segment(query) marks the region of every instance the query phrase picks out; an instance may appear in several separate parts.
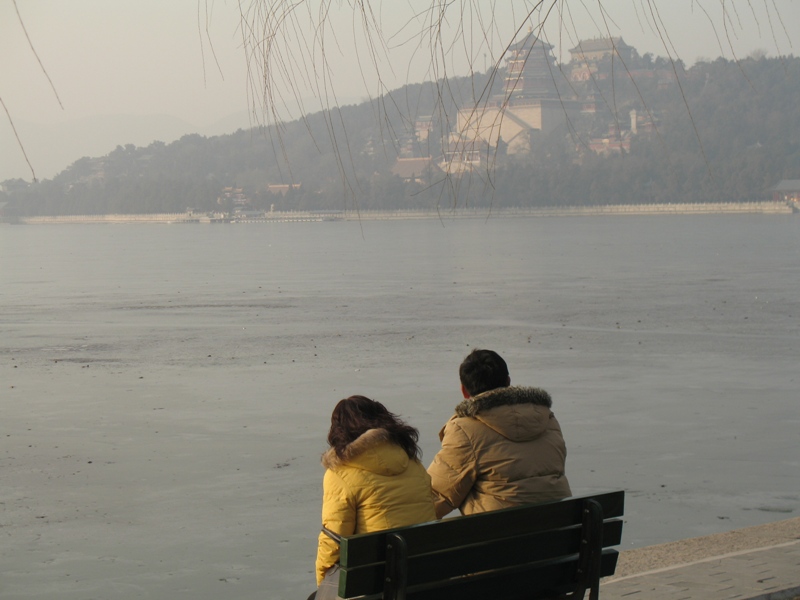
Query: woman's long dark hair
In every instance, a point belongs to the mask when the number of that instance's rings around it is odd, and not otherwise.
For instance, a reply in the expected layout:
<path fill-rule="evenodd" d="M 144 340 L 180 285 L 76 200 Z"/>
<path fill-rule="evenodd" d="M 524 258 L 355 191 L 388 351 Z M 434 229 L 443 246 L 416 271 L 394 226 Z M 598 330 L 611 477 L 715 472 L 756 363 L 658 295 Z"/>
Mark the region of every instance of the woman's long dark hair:
<path fill-rule="evenodd" d="M 392 413 L 381 403 L 359 395 L 355 395 L 340 401 L 334 409 L 331 418 L 331 426 L 328 437 L 328 442 L 338 457 L 342 458 L 346 447 L 369 429 L 383 429 L 388 432 L 392 441 L 402 447 L 410 458 L 420 460 L 423 454 L 417 443 L 419 438 L 419 432 Z"/>

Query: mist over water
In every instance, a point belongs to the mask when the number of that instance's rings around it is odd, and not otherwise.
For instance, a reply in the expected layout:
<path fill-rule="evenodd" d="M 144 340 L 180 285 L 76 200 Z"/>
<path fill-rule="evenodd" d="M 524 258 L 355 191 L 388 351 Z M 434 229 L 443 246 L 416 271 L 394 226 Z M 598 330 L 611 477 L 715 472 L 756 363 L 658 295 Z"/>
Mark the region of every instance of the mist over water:
<path fill-rule="evenodd" d="M 438 449 L 438 432 L 459 399 L 457 366 L 472 347 L 494 348 L 507 360 L 513 384 L 541 386 L 550 392 L 568 447 L 567 472 L 575 494 L 614 489 L 628 490 L 622 550 L 797 516 L 800 509 L 800 371 L 800 220 L 791 215 L 679 216 L 312 223 L 232 225 L 0 226 L 0 404 L 3 408 L 1 598 L 299 598 L 313 590 L 313 563 L 320 517 L 322 469 L 320 459 L 334 402 L 355 393 L 377 398 L 420 429 L 426 465 Z"/>

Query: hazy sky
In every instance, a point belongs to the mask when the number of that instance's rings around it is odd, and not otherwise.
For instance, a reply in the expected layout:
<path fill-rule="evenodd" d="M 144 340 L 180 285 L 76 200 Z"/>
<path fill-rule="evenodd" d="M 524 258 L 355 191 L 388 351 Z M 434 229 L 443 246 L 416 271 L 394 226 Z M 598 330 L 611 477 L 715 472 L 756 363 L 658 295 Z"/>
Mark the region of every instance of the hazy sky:
<path fill-rule="evenodd" d="M 248 124 L 248 70 L 242 43 L 239 8 L 252 6 L 247 0 L 16 0 L 16 5 L 32 43 L 60 98 L 62 109 L 25 36 L 12 0 L 0 0 L 0 96 L 16 124 L 39 178 L 50 177 L 81 156 L 107 153 L 119 144 L 145 145 L 157 138 L 168 143 L 182 134 L 195 131 L 209 135 L 228 131 L 220 121 L 227 120 L 230 131 Z M 722 19 L 722 0 L 608 0 L 605 23 L 595 7 L 597 2 L 567 1 L 563 28 L 556 12 L 550 14 L 546 37 L 567 60 L 576 40 L 602 36 L 606 26 L 640 52 L 663 56 L 669 54 L 656 29 L 664 27 L 674 52 L 689 65 L 699 58 L 745 56 L 761 48 L 770 56 L 800 52 L 800 1 L 789 0 L 725 0 L 730 19 Z M 425 78 L 430 59 L 427 41 L 412 38 L 424 28 L 424 20 L 413 15 L 429 6 L 431 2 L 375 1 L 373 5 L 388 43 L 379 68 L 389 89 Z M 331 64 L 332 82 L 341 102 L 355 102 L 378 90 L 360 32 L 364 31 L 347 4 L 334 0 L 332 28 L 327 33 L 326 54 Z M 506 0 L 495 2 L 465 2 L 468 23 L 495 18 L 488 41 L 468 36 L 457 42 L 440 67 L 458 76 L 468 70 L 464 47 L 472 46 L 474 68 L 481 71 L 508 42 L 532 2 Z M 3 112 L 0 116 L 0 181 L 12 177 L 32 179 Z M 139 131 L 129 139 L 93 141 L 110 127 L 108 117 L 137 116 Z M 160 132 L 154 116 L 171 116 L 170 126 Z M 460 22 L 459 8 L 452 8 L 449 22 Z M 83 134 L 66 126 L 80 120 Z M 306 22 L 307 13 L 296 12 L 299 23 Z M 88 120 L 102 115 L 108 118 L 101 123 Z M 306 98 L 312 93 L 307 87 L 299 92 Z M 654 18 L 649 7 L 655 6 L 659 14 Z M 663 20 L 658 28 L 653 25 L 656 18 Z M 314 15 L 318 1 L 310 4 Z M 292 73 L 302 75 L 300 65 Z"/>

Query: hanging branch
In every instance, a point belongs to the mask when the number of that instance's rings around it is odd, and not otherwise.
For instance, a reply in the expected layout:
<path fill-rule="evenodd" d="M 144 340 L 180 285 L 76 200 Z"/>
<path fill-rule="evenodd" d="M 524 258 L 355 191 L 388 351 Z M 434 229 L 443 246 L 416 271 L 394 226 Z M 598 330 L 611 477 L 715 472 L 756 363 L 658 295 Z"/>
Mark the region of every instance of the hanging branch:
<path fill-rule="evenodd" d="M 47 80 L 49 83 L 58 103 L 62 110 L 64 109 L 56 89 L 49 75 L 37 53 L 28 33 L 18 8 L 16 0 L 12 0 L 20 25 L 28 42 L 30 48 Z M 21 139 L 17 131 L 10 113 L 5 103 L 0 97 L 0 103 L 2 105 L 19 147 L 31 172 L 33 182 L 37 181 L 34 169 L 28 157 Z"/>

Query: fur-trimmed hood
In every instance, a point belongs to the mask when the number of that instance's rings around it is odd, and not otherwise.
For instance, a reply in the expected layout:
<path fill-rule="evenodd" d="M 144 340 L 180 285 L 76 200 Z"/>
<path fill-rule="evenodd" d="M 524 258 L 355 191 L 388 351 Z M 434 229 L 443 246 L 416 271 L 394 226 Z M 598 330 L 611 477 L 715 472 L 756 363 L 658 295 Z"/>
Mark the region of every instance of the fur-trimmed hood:
<path fill-rule="evenodd" d="M 346 447 L 342 457 L 338 456 L 331 447 L 322 455 L 321 463 L 325 468 L 333 470 L 339 469 L 345 465 L 383 475 L 397 475 L 403 473 L 408 467 L 410 460 L 404 449 L 392 441 L 390 434 L 386 429 L 369 429 Z"/>
<path fill-rule="evenodd" d="M 526 404 L 531 404 L 551 408 L 552 400 L 549 394 L 543 389 L 532 387 L 523 387 L 509 386 L 487 391 L 465 400 L 456 407 L 455 411 L 458 416 L 465 417 L 473 417 L 480 413 L 492 408 L 499 406 Z"/>
<path fill-rule="evenodd" d="M 509 386 L 488 391 L 465 400 L 456 407 L 454 418 L 474 418 L 510 440 L 522 442 L 537 438 L 549 428 L 554 417 L 550 409 L 552 402 L 550 395 L 542 389 L 531 387 L 513 387 Z"/>

